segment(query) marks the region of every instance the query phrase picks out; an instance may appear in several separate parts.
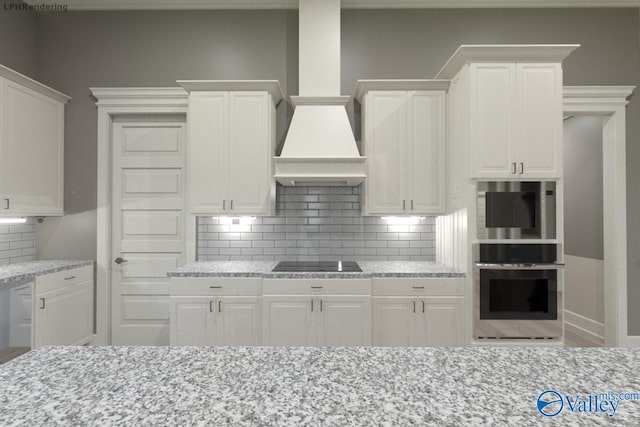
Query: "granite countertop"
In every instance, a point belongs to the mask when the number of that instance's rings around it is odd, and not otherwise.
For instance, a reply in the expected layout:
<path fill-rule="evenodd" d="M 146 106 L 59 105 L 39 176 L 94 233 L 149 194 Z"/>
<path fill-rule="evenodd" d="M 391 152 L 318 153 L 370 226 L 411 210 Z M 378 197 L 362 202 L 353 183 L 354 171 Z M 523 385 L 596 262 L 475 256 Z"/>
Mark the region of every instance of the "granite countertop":
<path fill-rule="evenodd" d="M 278 262 L 264 261 L 212 261 L 210 262 L 195 262 L 168 272 L 168 276 L 173 277 L 251 277 L 274 278 L 362 278 L 383 277 L 465 277 L 465 274 L 451 267 L 439 263 L 424 261 L 358 261 L 358 265 L 362 268 L 362 272 L 327 273 L 307 272 L 271 272 Z"/>
<path fill-rule="evenodd" d="M 24 262 L 0 266 L 0 290 L 5 289 L 26 281 L 32 280 L 37 276 L 56 272 L 85 266 L 93 264 L 93 261 L 84 260 L 74 261 L 61 261 L 52 260 L 48 261 L 40 261 Z"/>
<path fill-rule="evenodd" d="M 331 426 L 360 425 L 482 426 L 536 426 L 540 425 L 585 426 L 638 425 L 640 421 L 640 401 L 617 401 L 615 413 L 606 405 L 607 413 L 577 412 L 589 406 L 576 403 L 575 395 L 588 400 L 588 395 L 601 393 L 640 392 L 640 349 L 572 348 L 303 348 L 267 347 L 240 348 L 166 347 L 46 347 L 28 353 L 0 366 L 0 425 L 94 426 L 113 425 L 159 426 L 230 425 L 316 425 Z M 556 418 L 545 418 L 537 409 L 538 396 L 546 390 L 555 390 L 573 402 L 575 413 L 566 402 Z M 545 410 L 559 408 L 559 404 L 553 404 Z"/>

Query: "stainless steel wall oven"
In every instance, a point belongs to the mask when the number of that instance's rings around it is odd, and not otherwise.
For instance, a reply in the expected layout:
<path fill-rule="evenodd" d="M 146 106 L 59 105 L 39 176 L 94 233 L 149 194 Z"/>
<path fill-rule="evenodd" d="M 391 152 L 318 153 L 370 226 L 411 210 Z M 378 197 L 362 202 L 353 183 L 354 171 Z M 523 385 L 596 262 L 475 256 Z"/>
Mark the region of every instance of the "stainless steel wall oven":
<path fill-rule="evenodd" d="M 563 306 L 562 302 L 563 282 L 563 265 L 557 262 L 557 244 L 479 244 L 474 249 L 475 264 L 474 273 L 474 338 L 483 340 L 490 339 L 560 339 L 563 335 Z"/>

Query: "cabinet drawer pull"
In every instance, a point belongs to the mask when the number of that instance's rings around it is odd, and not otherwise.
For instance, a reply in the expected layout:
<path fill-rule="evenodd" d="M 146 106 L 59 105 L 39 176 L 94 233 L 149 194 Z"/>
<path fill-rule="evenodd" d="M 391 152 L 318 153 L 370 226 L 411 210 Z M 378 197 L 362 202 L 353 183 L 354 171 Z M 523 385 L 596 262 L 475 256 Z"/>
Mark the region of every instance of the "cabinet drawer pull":
<path fill-rule="evenodd" d="M 406 210 L 406 200 L 403 200 L 403 210 Z"/>
<path fill-rule="evenodd" d="M 4 199 L 5 205 L 4 209 L 6 210 L 10 209 L 10 199 L 6 198 Z"/>
<path fill-rule="evenodd" d="M 45 298 L 40 298 L 40 309 L 45 309 Z"/>
<path fill-rule="evenodd" d="M 514 163 L 516 162 L 512 163 L 512 172 L 510 173 L 515 174 L 516 174 L 516 163 Z"/>
<path fill-rule="evenodd" d="M 226 210 L 226 200 L 223 200 L 223 211 Z"/>
<path fill-rule="evenodd" d="M 210 286 L 210 289 L 221 289 L 222 287 L 221 285 L 218 285 L 214 286 Z"/>
<path fill-rule="evenodd" d="M 524 172 L 524 163 L 521 162 L 520 165 L 520 174 L 523 174 Z"/>
<path fill-rule="evenodd" d="M 70 277 L 65 277 L 64 280 L 71 280 L 76 278 L 76 276 L 68 276 Z"/>
<path fill-rule="evenodd" d="M 230 210 L 233 210 L 233 200 L 230 200 Z"/>
<path fill-rule="evenodd" d="M 410 202 L 411 211 L 412 210 L 414 209 L 414 203 L 413 198 Z"/>
<path fill-rule="evenodd" d="M 312 289 L 321 289 L 324 287 L 321 285 L 319 286 L 311 286 Z"/>
<path fill-rule="evenodd" d="M 412 286 L 413 289 L 424 289 L 424 286 Z"/>

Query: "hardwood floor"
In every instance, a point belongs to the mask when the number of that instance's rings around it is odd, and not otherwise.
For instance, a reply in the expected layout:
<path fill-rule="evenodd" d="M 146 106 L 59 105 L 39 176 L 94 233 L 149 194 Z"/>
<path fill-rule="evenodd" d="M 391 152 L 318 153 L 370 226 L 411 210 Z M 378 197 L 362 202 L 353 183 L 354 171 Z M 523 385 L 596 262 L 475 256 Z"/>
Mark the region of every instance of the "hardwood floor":
<path fill-rule="evenodd" d="M 28 347 L 10 347 L 0 351 L 0 364 L 6 363 L 10 360 L 19 356 L 29 351 L 31 349 Z"/>

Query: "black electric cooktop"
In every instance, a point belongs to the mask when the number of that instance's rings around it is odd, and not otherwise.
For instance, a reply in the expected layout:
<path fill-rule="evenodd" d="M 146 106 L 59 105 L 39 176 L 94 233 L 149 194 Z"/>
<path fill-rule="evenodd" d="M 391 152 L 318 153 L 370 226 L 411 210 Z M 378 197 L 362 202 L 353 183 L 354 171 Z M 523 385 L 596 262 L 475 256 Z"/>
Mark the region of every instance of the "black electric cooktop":
<path fill-rule="evenodd" d="M 277 264 L 272 271 L 275 272 L 362 272 L 362 270 L 356 262 L 348 261 L 321 261 L 317 262 L 297 261 L 282 261 Z"/>

